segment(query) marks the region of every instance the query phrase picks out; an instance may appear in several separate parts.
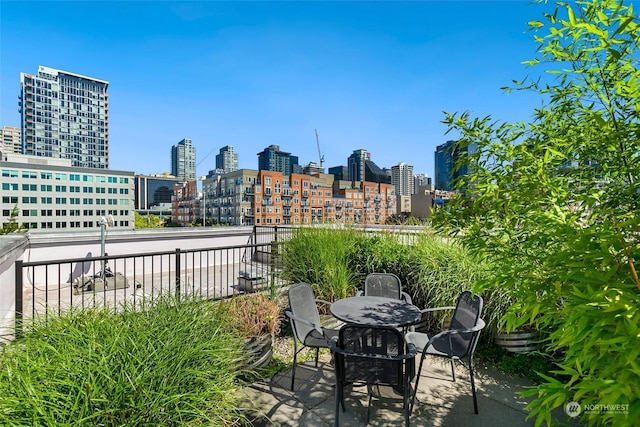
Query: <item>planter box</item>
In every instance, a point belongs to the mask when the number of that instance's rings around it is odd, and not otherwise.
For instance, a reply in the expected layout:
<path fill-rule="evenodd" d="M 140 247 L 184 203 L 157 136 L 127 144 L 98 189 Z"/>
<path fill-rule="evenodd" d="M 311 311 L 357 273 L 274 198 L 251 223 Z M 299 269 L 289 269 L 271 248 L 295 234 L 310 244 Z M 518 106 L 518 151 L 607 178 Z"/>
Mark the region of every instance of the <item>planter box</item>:
<path fill-rule="evenodd" d="M 495 339 L 495 344 L 510 352 L 518 353 L 519 352 L 523 352 L 534 351 L 538 349 L 538 333 L 535 331 L 530 332 L 520 331 L 513 331 L 515 332 L 508 333 L 504 332 L 498 333 Z"/>
<path fill-rule="evenodd" d="M 266 277 L 265 277 L 267 273 L 262 269 L 254 268 L 247 270 L 243 270 L 239 272 L 237 290 L 241 292 L 249 293 L 254 292 L 268 288 L 268 282 Z"/>
<path fill-rule="evenodd" d="M 273 352 L 274 338 L 273 334 L 254 337 L 245 340 L 245 348 L 249 357 L 247 364 L 247 369 L 252 370 L 265 366 L 272 360 Z"/>

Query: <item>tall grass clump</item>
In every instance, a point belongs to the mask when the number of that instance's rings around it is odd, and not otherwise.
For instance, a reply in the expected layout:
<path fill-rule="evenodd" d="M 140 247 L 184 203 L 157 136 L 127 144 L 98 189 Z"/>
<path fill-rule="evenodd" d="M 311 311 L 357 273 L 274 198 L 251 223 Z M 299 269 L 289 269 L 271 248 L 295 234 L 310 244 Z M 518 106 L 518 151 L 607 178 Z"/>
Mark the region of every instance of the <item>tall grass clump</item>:
<path fill-rule="evenodd" d="M 350 266 L 350 255 L 356 242 L 361 238 L 358 232 L 352 229 L 332 229 L 316 227 L 298 228 L 291 239 L 284 245 L 283 260 L 284 277 L 293 283 L 306 282 L 311 285 L 317 298 L 333 301 L 353 295 L 358 287 L 359 283 L 356 273 Z"/>
<path fill-rule="evenodd" d="M 482 290 L 481 285 L 490 278 L 492 269 L 489 263 L 473 253 L 459 242 L 454 239 L 444 239 L 433 234 L 424 234 L 419 237 L 416 242 L 410 249 L 410 257 L 414 260 L 415 270 L 412 285 L 415 302 L 421 306 L 429 307 L 453 306 L 461 292 L 468 290 L 479 293 L 483 297 L 484 305 L 482 316 L 487 325 L 483 333 L 485 338 L 491 337 L 498 331 L 500 318 L 505 314 L 512 303 L 511 293 L 500 288 Z"/>
<path fill-rule="evenodd" d="M 242 340 L 232 335 L 227 325 L 214 315 L 209 302 L 192 300 L 178 302 L 172 298 L 160 298 L 135 309 L 127 305 L 118 313 L 93 309 L 72 312 L 35 321 L 26 336 L 4 347 L 0 356 L 0 425 L 7 426 L 115 426 L 230 425 L 247 424 L 244 418 L 238 411 L 238 369 L 243 357 L 241 350 Z"/>

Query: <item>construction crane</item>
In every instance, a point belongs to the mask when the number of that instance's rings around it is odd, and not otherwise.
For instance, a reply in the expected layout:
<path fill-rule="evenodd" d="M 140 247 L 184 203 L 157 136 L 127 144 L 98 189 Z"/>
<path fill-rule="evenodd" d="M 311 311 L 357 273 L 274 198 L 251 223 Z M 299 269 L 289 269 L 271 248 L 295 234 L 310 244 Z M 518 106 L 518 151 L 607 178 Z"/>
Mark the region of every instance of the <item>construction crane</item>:
<path fill-rule="evenodd" d="M 318 133 L 316 128 L 315 130 L 315 134 L 317 145 L 318 154 L 320 163 L 320 167 L 323 168 L 324 162 L 324 157 L 321 153 L 320 147 Z"/>

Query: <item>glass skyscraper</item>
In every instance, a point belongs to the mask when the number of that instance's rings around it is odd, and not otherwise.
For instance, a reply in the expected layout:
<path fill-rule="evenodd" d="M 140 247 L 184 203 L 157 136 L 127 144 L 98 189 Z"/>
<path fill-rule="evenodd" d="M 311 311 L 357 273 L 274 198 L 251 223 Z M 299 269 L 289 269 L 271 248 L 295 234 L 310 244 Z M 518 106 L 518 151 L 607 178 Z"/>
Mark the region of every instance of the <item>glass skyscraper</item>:
<path fill-rule="evenodd" d="M 471 144 L 467 147 L 459 148 L 456 141 L 451 140 L 443 144 L 436 147 L 435 158 L 435 188 L 438 190 L 453 191 L 455 180 L 468 174 L 469 170 L 467 165 L 462 165 L 456 170 L 456 164 L 461 157 L 475 153 L 477 149 L 477 145 Z"/>
<path fill-rule="evenodd" d="M 70 159 L 73 167 L 108 169 L 108 82 L 98 79 L 43 66 L 39 66 L 37 75 L 20 73 L 21 92 L 20 96 L 21 132 L 21 154 L 55 158 Z"/>

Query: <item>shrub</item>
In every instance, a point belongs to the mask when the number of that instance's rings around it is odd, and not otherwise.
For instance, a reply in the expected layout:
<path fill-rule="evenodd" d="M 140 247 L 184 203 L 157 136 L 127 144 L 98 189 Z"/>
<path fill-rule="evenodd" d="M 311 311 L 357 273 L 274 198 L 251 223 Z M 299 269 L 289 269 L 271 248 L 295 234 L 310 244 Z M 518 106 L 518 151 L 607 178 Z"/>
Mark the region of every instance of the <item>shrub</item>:
<path fill-rule="evenodd" d="M 230 299 L 220 301 L 219 306 L 220 313 L 227 318 L 232 329 L 244 337 L 254 337 L 271 334 L 276 334 L 279 332 L 281 323 L 281 308 L 278 303 L 273 300 L 266 295 L 261 293 L 242 295 L 234 297 Z"/>
<path fill-rule="evenodd" d="M 9 426 L 39 425 L 110 426 L 167 425 L 227 425 L 244 422 L 242 415 L 236 410 L 237 396 L 236 368 L 242 359 L 241 340 L 227 332 L 222 321 L 212 314 L 210 303 L 193 300 L 179 302 L 169 298 L 145 304 L 139 311 L 127 306 L 119 313 L 89 309 L 36 320 L 25 337 L 6 346 L 0 355 L 0 425 Z"/>

